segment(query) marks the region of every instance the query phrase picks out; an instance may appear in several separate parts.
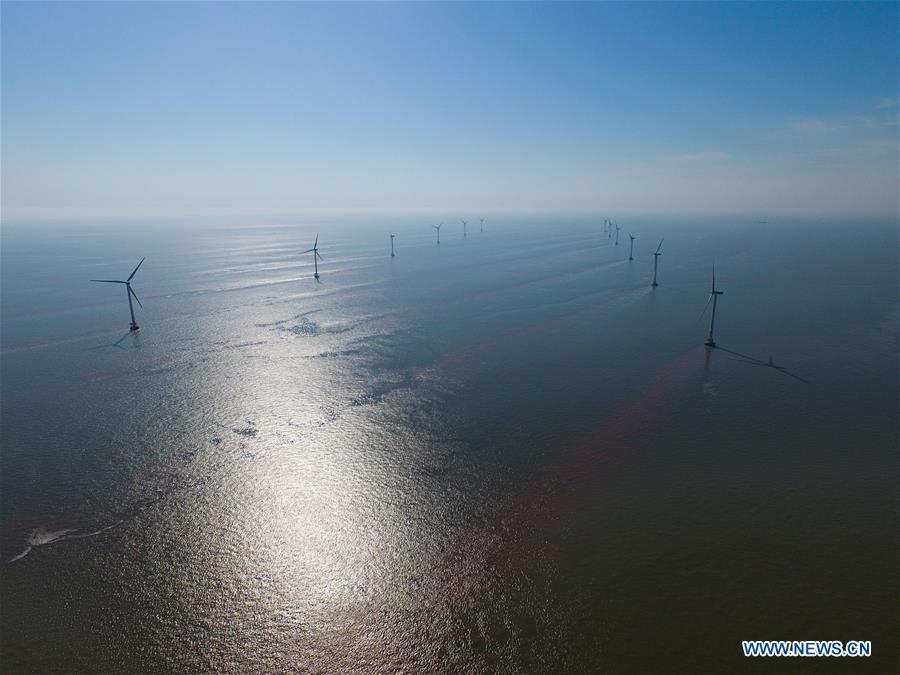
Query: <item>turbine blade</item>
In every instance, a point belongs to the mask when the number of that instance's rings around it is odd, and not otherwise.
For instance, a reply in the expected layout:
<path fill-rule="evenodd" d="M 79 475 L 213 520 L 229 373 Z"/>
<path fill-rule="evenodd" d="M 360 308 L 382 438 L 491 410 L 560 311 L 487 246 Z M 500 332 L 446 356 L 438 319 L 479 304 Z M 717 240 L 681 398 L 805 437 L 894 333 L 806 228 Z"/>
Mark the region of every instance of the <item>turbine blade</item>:
<path fill-rule="evenodd" d="M 315 255 L 319 258 L 317 259 L 323 260 L 323 257 L 319 254 L 317 250 L 316 249 Z"/>
<path fill-rule="evenodd" d="M 307 250 L 302 252 L 302 254 L 303 254 L 310 252 L 317 250 L 315 249 L 309 249 Z"/>
<path fill-rule="evenodd" d="M 709 297 L 707 302 L 701 314 L 698 318 L 698 323 L 702 320 L 708 308 L 711 301 L 712 301 L 713 296 L 712 293 Z"/>
<path fill-rule="evenodd" d="M 662 238 L 656 251 L 658 254 L 660 250 L 664 240 Z"/>
<path fill-rule="evenodd" d="M 138 303 L 141 308 L 142 308 L 142 304 L 138 297 L 129 284 L 128 286 L 128 290 L 134 298 Z"/>
<path fill-rule="evenodd" d="M 318 239 L 319 233 L 317 233 L 314 244 L 314 247 L 312 248 L 316 248 L 317 246 Z"/>
<path fill-rule="evenodd" d="M 135 275 L 139 268 L 142 264 L 146 258 L 142 258 L 142 259 L 138 264 L 131 274 L 127 279 L 127 281 L 130 281 Z"/>
<path fill-rule="evenodd" d="M 127 283 L 126 281 L 118 280 L 110 280 L 94 279 L 89 280 L 93 282 L 115 283 L 123 283 L 123 284 Z"/>

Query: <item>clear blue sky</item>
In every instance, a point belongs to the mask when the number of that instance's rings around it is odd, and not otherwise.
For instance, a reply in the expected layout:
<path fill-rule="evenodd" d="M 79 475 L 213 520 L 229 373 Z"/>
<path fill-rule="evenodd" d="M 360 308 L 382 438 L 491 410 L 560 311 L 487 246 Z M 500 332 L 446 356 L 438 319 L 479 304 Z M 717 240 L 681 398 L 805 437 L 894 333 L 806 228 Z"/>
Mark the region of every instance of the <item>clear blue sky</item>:
<path fill-rule="evenodd" d="M 898 184 L 898 5 L 894 3 L 640 3 L 564 4 L 2 3 L 2 205 L 5 220 L 50 213 L 60 217 L 96 212 L 128 214 L 313 209 L 447 210 L 465 212 L 515 211 L 803 213 L 896 213 Z"/>

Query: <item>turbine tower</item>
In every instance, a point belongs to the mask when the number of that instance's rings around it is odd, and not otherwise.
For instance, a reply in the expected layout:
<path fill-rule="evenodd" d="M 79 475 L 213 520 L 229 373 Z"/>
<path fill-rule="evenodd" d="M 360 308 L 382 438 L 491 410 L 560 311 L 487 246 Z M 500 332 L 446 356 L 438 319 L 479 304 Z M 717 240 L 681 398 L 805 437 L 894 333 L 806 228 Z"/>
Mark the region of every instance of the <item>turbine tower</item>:
<path fill-rule="evenodd" d="M 395 234 L 391 233 L 390 235 L 391 249 L 391 258 L 395 257 L 394 248 L 394 242 Z"/>
<path fill-rule="evenodd" d="M 463 226 L 464 238 L 468 237 L 467 236 L 467 225 L 468 221 L 464 220 L 461 221 Z"/>
<path fill-rule="evenodd" d="M 132 295 L 142 309 L 142 304 L 131 287 L 130 282 L 135 275 L 145 258 L 141 260 L 126 280 L 99 280 L 93 279 L 92 282 L 113 283 L 125 284 L 131 318 L 130 331 L 136 331 L 140 328 L 136 322 L 133 309 Z"/>
<path fill-rule="evenodd" d="M 633 234 L 629 232 L 628 234 L 630 239 L 630 244 L 629 261 L 633 261 L 633 243 L 636 238 Z"/>
<path fill-rule="evenodd" d="M 620 229 L 616 221 L 615 226 L 615 245 L 618 246 L 618 242 L 619 232 Z"/>
<path fill-rule="evenodd" d="M 314 278 L 318 281 L 320 276 L 317 267 L 317 263 L 319 259 L 323 259 L 319 254 L 317 245 L 318 239 L 319 234 L 317 233 L 313 248 L 303 251 L 304 255 L 306 253 L 313 252 L 314 256 Z"/>
<path fill-rule="evenodd" d="M 440 244 L 440 228 L 442 227 L 443 223 L 442 223 L 438 225 L 432 225 L 432 227 L 436 230 L 437 234 L 437 244 Z"/>
<path fill-rule="evenodd" d="M 654 271 L 653 280 L 651 286 L 656 288 L 658 285 L 657 281 L 657 277 L 658 257 L 661 255 L 660 250 L 663 242 L 662 238 L 660 243 L 655 253 L 653 253 L 654 257 Z"/>
<path fill-rule="evenodd" d="M 709 306 L 709 303 L 712 302 L 712 312 L 708 336 L 704 342 L 707 347 L 715 348 L 716 344 L 713 333 L 717 302 L 717 297 L 725 292 L 716 289 L 715 284 L 715 267 L 713 266 L 711 294 L 701 315 L 701 319 Z"/>

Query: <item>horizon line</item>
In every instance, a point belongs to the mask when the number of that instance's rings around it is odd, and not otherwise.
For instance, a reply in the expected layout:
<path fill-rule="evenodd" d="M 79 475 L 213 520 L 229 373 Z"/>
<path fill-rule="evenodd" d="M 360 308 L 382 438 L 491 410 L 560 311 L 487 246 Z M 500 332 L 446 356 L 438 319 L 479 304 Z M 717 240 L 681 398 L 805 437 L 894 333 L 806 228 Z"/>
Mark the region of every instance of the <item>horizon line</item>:
<path fill-rule="evenodd" d="M 391 215 L 399 216 L 463 214 L 471 217 L 506 216 L 552 216 L 585 217 L 624 216 L 695 216 L 710 217 L 721 216 L 756 217 L 857 217 L 900 218 L 900 209 L 891 212 L 875 211 L 852 211 L 840 212 L 830 211 L 786 210 L 774 211 L 738 209 L 733 211 L 715 210 L 643 210 L 631 208 L 549 208 L 450 207 L 446 206 L 416 207 L 394 207 L 372 206 L 367 207 L 251 207 L 135 208 L 131 209 L 113 208 L 25 207 L 0 208 L 0 226 L 9 226 L 50 221 L 75 223 L 93 219 L 145 220 L 149 218 L 170 219 L 184 218 L 321 216 L 326 215 L 340 216 Z"/>

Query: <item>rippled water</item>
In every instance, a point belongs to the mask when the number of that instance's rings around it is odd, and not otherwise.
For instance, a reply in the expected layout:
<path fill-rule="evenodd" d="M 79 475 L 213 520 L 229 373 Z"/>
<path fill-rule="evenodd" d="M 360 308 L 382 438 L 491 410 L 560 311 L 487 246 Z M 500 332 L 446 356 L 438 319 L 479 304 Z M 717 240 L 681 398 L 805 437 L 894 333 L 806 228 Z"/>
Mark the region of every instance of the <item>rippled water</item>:
<path fill-rule="evenodd" d="M 898 660 L 897 556 L 898 240 L 896 221 L 629 218 L 616 247 L 597 221 L 495 217 L 483 233 L 447 222 L 438 247 L 427 223 L 381 218 L 284 225 L 163 224 L 136 226 L 4 227 L 2 235 L 2 533 L 2 661 L 4 670 L 415 672 L 784 672 L 784 667 L 833 672 L 888 672 Z M 741 639 L 872 639 L 875 656 L 867 660 L 753 661 L 739 656 Z M 714 260 L 722 290 L 717 318 L 718 351 L 704 351 L 705 322 L 700 322 Z M 148 258 L 134 279 L 141 331 L 130 335 L 122 288 L 86 280 L 125 277 L 143 255 Z M 307 248 L 320 230 L 321 284 L 315 284 Z M 649 288 L 653 249 L 665 237 L 657 290 Z M 629 263 L 626 230 L 636 231 L 635 260 Z M 388 231 L 396 231 L 397 258 L 390 259 Z"/>

